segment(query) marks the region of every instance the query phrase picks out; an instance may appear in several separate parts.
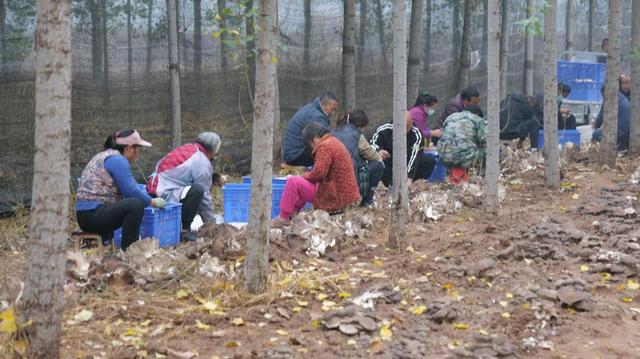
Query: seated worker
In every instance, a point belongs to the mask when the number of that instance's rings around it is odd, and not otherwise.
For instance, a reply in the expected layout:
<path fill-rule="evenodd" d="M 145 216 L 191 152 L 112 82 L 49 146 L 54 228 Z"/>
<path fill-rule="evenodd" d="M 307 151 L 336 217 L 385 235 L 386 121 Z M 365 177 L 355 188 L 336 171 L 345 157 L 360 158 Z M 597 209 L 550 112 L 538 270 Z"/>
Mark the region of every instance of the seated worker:
<path fill-rule="evenodd" d="M 478 90 L 474 87 L 468 87 L 455 97 L 448 103 L 440 117 L 438 122 L 434 128 L 441 129 L 445 120 L 453 113 L 462 112 L 467 106 L 472 105 L 479 105 L 480 101 L 480 94 Z"/>
<path fill-rule="evenodd" d="M 621 74 L 619 78 L 619 82 L 620 92 L 627 97 L 628 100 L 631 101 L 631 85 L 632 87 L 631 78 L 625 74 Z"/>
<path fill-rule="evenodd" d="M 477 106 L 470 105 L 462 112 L 453 114 L 446 119 L 444 123 L 443 133 L 438 143 L 438 152 L 444 165 L 448 167 L 461 167 L 465 169 L 483 167 L 486 156 L 486 144 L 485 123 L 481 109 Z"/>
<path fill-rule="evenodd" d="M 114 230 L 122 227 L 121 249 L 125 250 L 140 237 L 139 233 L 145 206 L 150 205 L 159 208 L 164 207 L 165 201 L 160 198 L 152 199 L 147 192 L 137 186 L 131 171 L 130 163 L 138 159 L 141 147 L 151 147 L 150 143 L 143 140 L 135 129 L 130 129 L 114 133 L 106 138 L 104 150 L 93 157 L 85 167 L 81 175 L 76 195 L 76 212 L 78 224 L 83 231 L 100 234 L 104 240 L 112 239 Z"/>
<path fill-rule="evenodd" d="M 343 113 L 338 119 L 336 124 L 337 128 L 333 131 L 333 135 L 344 144 L 351 156 L 362 199 L 361 206 L 370 206 L 373 202 L 373 191 L 378 185 L 383 175 L 385 166 L 379 153 L 368 142 L 361 131 L 369 124 L 369 120 L 365 112 L 361 110 L 355 110 Z"/>
<path fill-rule="evenodd" d="M 326 93 L 315 99 L 312 103 L 306 105 L 299 109 L 289 121 L 283 138 L 282 149 L 284 161 L 289 165 L 294 166 L 302 166 L 307 167 L 313 165 L 313 160 L 309 149 L 305 147 L 302 137 L 302 132 L 305 127 L 314 122 L 320 123 L 328 129 L 330 125 L 330 118 L 335 114 L 338 104 L 337 97 L 331 93 Z"/>
<path fill-rule="evenodd" d="M 431 174 L 436 164 L 434 156 L 424 154 L 424 142 L 420 130 L 413 126 L 413 122 L 412 117 L 408 116 L 406 123 L 407 159 L 408 185 L 419 179 L 427 179 Z M 383 184 L 388 187 L 392 184 L 393 174 L 393 123 L 389 123 L 379 126 L 370 141 L 372 145 L 380 154 L 384 162 L 385 168 L 382 180 Z"/>
<path fill-rule="evenodd" d="M 149 178 L 147 184 L 147 191 L 151 194 L 162 198 L 171 203 L 182 203 L 182 224 L 181 241 L 192 241 L 197 239 L 197 235 L 190 230 L 192 222 L 197 212 L 202 218 L 203 222 L 216 222 L 212 206 L 210 192 L 212 184 L 222 186 L 220 175 L 213 173 L 213 167 L 211 162 L 219 152 L 221 145 L 220 136 L 214 132 L 204 132 L 199 134 L 195 142 L 183 145 L 171 151 L 157 163 L 155 171 Z"/>
<path fill-rule="evenodd" d="M 360 194 L 354 173 L 353 165 L 349 151 L 337 138 L 331 135 L 325 126 L 317 122 L 313 122 L 303 129 L 302 136 L 305 145 L 309 146 L 314 161 L 312 170 L 301 176 L 291 176 L 287 178 L 280 204 L 280 214 L 272 221 L 272 228 L 278 228 L 289 224 L 291 215 L 300 211 L 308 202 L 312 202 L 315 209 L 320 209 L 332 213 L 339 213 L 346 207 L 360 201 Z"/>
<path fill-rule="evenodd" d="M 534 99 L 524 95 L 516 93 L 512 93 L 500 102 L 500 140 L 510 140 L 519 139 L 517 147 L 521 149 L 525 139 L 529 137 L 531 144 L 530 146 L 532 150 L 538 149 L 538 141 L 540 125 L 534 114 Z"/>
<path fill-rule="evenodd" d="M 562 108 L 563 100 L 567 98 L 571 92 L 571 88 L 566 84 L 562 83 L 558 83 L 557 89 L 558 89 L 557 101 L 558 107 L 558 130 L 576 130 L 577 127 L 575 115 L 570 113 L 570 109 Z M 544 128 L 544 94 L 540 93 L 535 97 L 534 114 L 541 128 Z"/>
<path fill-rule="evenodd" d="M 617 127 L 617 151 L 623 151 L 627 150 L 629 146 L 630 128 L 631 106 L 629 101 L 622 91 L 618 91 L 618 104 Z M 592 141 L 600 142 L 602 138 L 602 128 L 604 121 L 605 106 L 604 107 L 604 102 L 597 117 L 594 130 L 592 136 Z M 604 98 L 604 86 L 602 86 L 601 91 Z"/>
<path fill-rule="evenodd" d="M 438 102 L 437 98 L 429 93 L 428 91 L 422 91 L 418 96 L 413 107 L 409 109 L 408 116 L 411 116 L 415 127 L 419 129 L 425 139 L 429 139 L 432 137 L 440 137 L 441 133 L 440 129 L 429 130 L 429 116 L 433 116 L 435 112 L 434 109 Z"/>

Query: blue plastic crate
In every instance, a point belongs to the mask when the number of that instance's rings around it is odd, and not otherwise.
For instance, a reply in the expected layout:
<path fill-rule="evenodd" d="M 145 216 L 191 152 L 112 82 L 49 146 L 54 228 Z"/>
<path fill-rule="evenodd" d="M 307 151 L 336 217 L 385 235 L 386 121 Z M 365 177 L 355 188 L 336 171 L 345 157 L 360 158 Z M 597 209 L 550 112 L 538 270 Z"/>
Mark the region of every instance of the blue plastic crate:
<path fill-rule="evenodd" d="M 569 85 L 572 90 L 568 98 L 569 100 L 584 101 L 602 101 L 602 97 L 600 91 L 601 86 L 604 84 L 606 75 L 606 64 L 598 63 L 587 63 L 563 61 L 557 61 L 557 68 L 558 82 L 563 82 Z"/>
<path fill-rule="evenodd" d="M 176 245 L 180 242 L 181 218 L 182 204 L 178 204 L 168 203 L 164 209 L 160 209 L 149 206 L 144 209 L 144 213 L 140 229 L 140 234 L 141 238 L 153 237 L 159 241 L 159 246 L 164 247 Z M 117 247 L 120 247 L 122 238 L 121 227 L 114 232 L 114 242 Z"/>
<path fill-rule="evenodd" d="M 425 151 L 425 153 L 434 157 L 436 162 L 435 166 L 431 174 L 427 179 L 430 182 L 445 182 L 447 175 L 447 170 L 441 161 L 439 155 L 437 151 Z"/>
<path fill-rule="evenodd" d="M 240 183 L 238 184 L 227 184 L 222 188 L 223 195 L 224 223 L 247 223 L 249 218 L 251 183 Z M 284 184 L 274 183 L 273 185 L 272 202 L 271 219 L 277 216 L 279 212 L 280 202 L 285 186 Z"/>
<path fill-rule="evenodd" d="M 272 181 L 273 184 L 282 184 L 282 185 L 286 184 L 286 177 L 274 177 Z M 242 179 L 244 184 L 250 184 L 251 182 L 251 176 L 243 176 Z"/>
<path fill-rule="evenodd" d="M 577 148 L 580 148 L 581 138 L 580 132 L 577 130 L 558 130 L 558 141 L 559 145 L 563 145 L 571 141 Z M 540 129 L 539 133 L 538 148 L 543 148 L 544 144 L 544 131 Z"/>

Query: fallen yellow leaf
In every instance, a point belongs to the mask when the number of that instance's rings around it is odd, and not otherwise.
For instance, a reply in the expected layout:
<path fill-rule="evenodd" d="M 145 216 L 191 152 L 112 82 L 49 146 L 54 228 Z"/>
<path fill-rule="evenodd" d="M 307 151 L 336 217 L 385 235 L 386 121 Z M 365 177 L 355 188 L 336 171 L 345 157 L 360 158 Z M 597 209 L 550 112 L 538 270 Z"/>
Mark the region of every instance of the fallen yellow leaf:
<path fill-rule="evenodd" d="M 302 307 L 298 306 L 292 308 L 292 312 L 297 313 L 299 313 L 302 309 Z"/>
<path fill-rule="evenodd" d="M 460 330 L 467 330 L 469 327 L 469 325 L 464 323 L 454 323 L 453 325 L 453 329 Z"/>
<path fill-rule="evenodd" d="M 391 340 L 392 336 L 392 332 L 390 328 L 387 326 L 382 326 L 380 329 L 379 333 L 380 337 L 383 341 L 387 341 Z"/>
<path fill-rule="evenodd" d="M 152 320 L 146 320 L 142 322 L 139 325 L 142 327 L 148 327 L 150 325 L 151 321 Z"/>
<path fill-rule="evenodd" d="M 501 313 L 501 316 L 504 318 L 509 319 L 510 317 L 510 313 L 508 312 L 505 312 Z"/>
<path fill-rule="evenodd" d="M 236 348 L 240 346 L 242 344 L 239 342 L 234 341 L 230 341 L 225 343 L 225 347 L 230 348 Z"/>
<path fill-rule="evenodd" d="M 176 292 L 176 299 L 182 299 L 187 298 L 192 294 L 191 290 L 185 289 L 181 289 Z"/>
<path fill-rule="evenodd" d="M 636 282 L 631 279 L 629 279 L 627 283 L 627 288 L 631 290 L 636 290 L 640 289 L 640 283 Z"/>
<path fill-rule="evenodd" d="M 245 321 L 242 318 L 238 317 L 239 318 L 235 318 L 231 321 L 231 325 L 232 324 L 236 326 L 241 326 L 245 325 Z"/>
<path fill-rule="evenodd" d="M 328 299 L 328 295 L 327 295 L 323 293 L 320 293 L 317 295 L 317 299 L 320 301 L 322 301 L 326 299 L 327 297 Z"/>
<path fill-rule="evenodd" d="M 500 301 L 499 303 L 502 307 L 506 307 L 508 306 L 508 302 L 506 301 Z"/>
<path fill-rule="evenodd" d="M 311 321 L 311 327 L 315 329 L 319 327 L 321 323 L 320 322 L 319 320 L 315 319 Z"/>
<path fill-rule="evenodd" d="M 352 296 L 351 293 L 345 292 L 344 291 L 339 293 L 338 292 L 338 297 L 345 299 L 346 298 L 350 298 Z"/>
<path fill-rule="evenodd" d="M 11 334 L 17 331 L 16 317 L 13 307 L 10 308 L 0 313 L 0 320 L 3 320 L 0 324 L 0 332 L 3 333 Z"/>
<path fill-rule="evenodd" d="M 378 267 L 384 266 L 383 265 L 384 263 L 382 259 L 378 258 L 376 258 L 375 260 L 374 258 L 373 264 Z"/>
<path fill-rule="evenodd" d="M 210 301 L 206 301 L 202 303 L 202 305 L 203 307 L 210 312 L 215 312 L 217 309 L 218 311 L 218 305 L 214 302 Z"/>
<path fill-rule="evenodd" d="M 207 330 L 211 328 L 211 326 L 207 324 L 200 321 L 201 320 L 196 319 L 196 323 L 195 325 L 198 329 Z"/>
<path fill-rule="evenodd" d="M 306 307 L 308 304 L 308 302 L 306 301 L 298 301 L 297 304 L 301 307 Z"/>
<path fill-rule="evenodd" d="M 351 346 L 355 346 L 357 343 L 354 339 L 350 339 L 347 341 L 347 345 Z"/>
<path fill-rule="evenodd" d="M 287 336 L 289 333 L 287 331 L 280 329 L 276 331 L 277 334 L 281 336 Z"/>
<path fill-rule="evenodd" d="M 625 297 L 621 298 L 622 301 L 626 303 L 628 303 L 633 302 L 633 298 L 629 297 Z"/>
<path fill-rule="evenodd" d="M 505 296 L 506 298 L 511 299 L 513 298 L 513 294 L 511 293 L 506 293 Z"/>
<path fill-rule="evenodd" d="M 530 304 L 528 303 L 523 303 L 522 306 L 523 309 L 528 310 L 530 308 Z"/>
<path fill-rule="evenodd" d="M 409 308 L 409 311 L 416 315 L 422 315 L 427 308 L 427 307 L 423 305 L 419 306 L 413 306 Z"/>
<path fill-rule="evenodd" d="M 442 285 L 442 288 L 446 290 L 452 289 L 454 287 L 452 283 L 446 283 Z"/>
<path fill-rule="evenodd" d="M 581 272 L 588 272 L 590 268 L 588 265 L 584 264 L 580 266 L 580 268 Z"/>

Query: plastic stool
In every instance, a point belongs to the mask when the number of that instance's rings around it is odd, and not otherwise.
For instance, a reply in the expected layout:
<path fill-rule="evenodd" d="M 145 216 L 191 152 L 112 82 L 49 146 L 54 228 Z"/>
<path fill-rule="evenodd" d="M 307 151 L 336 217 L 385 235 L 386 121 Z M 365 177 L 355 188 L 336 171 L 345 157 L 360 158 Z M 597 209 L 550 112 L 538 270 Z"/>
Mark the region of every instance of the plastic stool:
<path fill-rule="evenodd" d="M 468 180 L 467 170 L 465 168 L 461 167 L 453 167 L 451 168 L 450 169 L 449 182 L 453 184 L 459 184 L 463 182 L 467 182 Z"/>
<path fill-rule="evenodd" d="M 81 245 L 83 241 L 91 241 L 93 240 L 97 242 L 98 249 L 98 253 L 101 257 L 105 255 L 105 251 L 104 246 L 102 240 L 102 236 L 99 234 L 87 232 L 76 231 L 72 233 L 72 237 L 74 240 L 74 247 L 75 251 L 79 251 Z M 114 241 L 112 238 L 110 245 L 112 253 L 115 253 L 115 248 Z"/>

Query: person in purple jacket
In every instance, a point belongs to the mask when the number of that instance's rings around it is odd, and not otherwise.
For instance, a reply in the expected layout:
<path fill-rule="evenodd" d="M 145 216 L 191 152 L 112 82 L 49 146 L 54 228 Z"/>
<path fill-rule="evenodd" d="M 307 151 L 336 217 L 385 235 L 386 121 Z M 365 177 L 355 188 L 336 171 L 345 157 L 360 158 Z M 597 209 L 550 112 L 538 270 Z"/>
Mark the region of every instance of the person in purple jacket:
<path fill-rule="evenodd" d="M 429 139 L 432 137 L 440 137 L 443 132 L 439 129 L 431 130 L 429 127 L 429 116 L 433 116 L 435 112 L 435 107 L 438 103 L 437 97 L 432 95 L 427 91 L 422 91 L 418 96 L 413 107 L 408 110 L 407 119 L 409 119 L 409 115 L 413 121 L 413 125 L 420 130 L 424 139 Z"/>
<path fill-rule="evenodd" d="M 137 131 L 133 129 L 113 133 L 107 137 L 103 150 L 92 158 L 82 172 L 76 194 L 76 214 L 79 227 L 84 231 L 100 234 L 104 240 L 113 238 L 113 232 L 118 228 L 122 227 L 122 234 L 121 249 L 126 250 L 128 246 L 139 239 L 139 233 L 145 206 L 151 205 L 158 208 L 164 207 L 165 201 L 161 198 L 151 198 L 145 189 L 138 185 L 132 175 L 130 163 L 137 160 L 142 147 L 151 147 L 150 143 L 142 139 Z"/>

